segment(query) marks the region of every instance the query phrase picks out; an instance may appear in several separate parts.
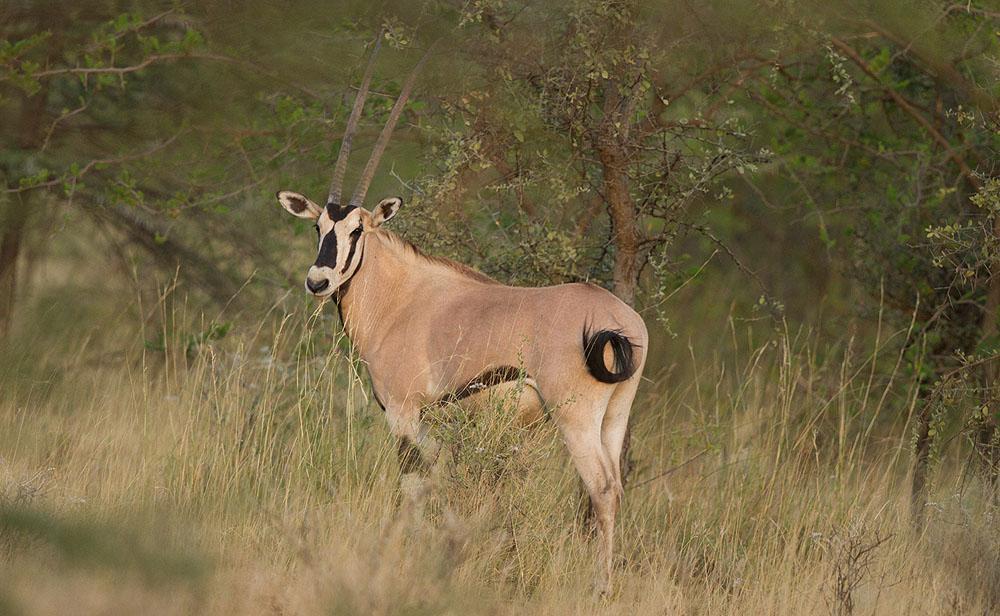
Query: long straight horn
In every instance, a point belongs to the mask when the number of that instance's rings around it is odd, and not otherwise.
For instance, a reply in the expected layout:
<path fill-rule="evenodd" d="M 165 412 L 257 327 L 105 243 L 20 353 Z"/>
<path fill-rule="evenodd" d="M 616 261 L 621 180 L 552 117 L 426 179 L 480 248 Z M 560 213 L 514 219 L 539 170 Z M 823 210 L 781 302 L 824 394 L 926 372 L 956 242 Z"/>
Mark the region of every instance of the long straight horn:
<path fill-rule="evenodd" d="M 342 190 L 353 137 L 356 131 L 363 108 L 367 97 L 376 59 L 382 40 L 382 32 L 380 31 L 376 39 L 358 92 L 355 99 L 351 114 L 348 119 L 334 171 L 327 200 L 327 204 L 341 205 Z"/>
<path fill-rule="evenodd" d="M 429 56 L 434 46 L 433 44 L 425 53 L 408 77 L 397 100 L 392 109 L 386 124 L 381 132 L 379 137 L 363 172 L 353 196 L 349 205 L 361 207 L 381 157 L 411 92 L 417 75 Z"/>

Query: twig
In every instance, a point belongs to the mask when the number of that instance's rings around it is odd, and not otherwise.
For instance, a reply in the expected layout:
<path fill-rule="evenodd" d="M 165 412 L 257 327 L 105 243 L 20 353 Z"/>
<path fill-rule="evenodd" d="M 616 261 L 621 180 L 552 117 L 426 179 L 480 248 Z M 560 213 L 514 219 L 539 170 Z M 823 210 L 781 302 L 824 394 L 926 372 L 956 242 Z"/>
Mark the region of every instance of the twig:
<path fill-rule="evenodd" d="M 716 255 L 718 254 L 719 250 L 715 249 L 712 253 L 694 273 L 686 279 L 677 287 L 668 294 L 663 299 L 652 305 L 644 307 L 640 312 L 645 313 L 662 305 L 668 301 L 675 295 L 687 286 L 692 281 L 698 277 Z"/>
<path fill-rule="evenodd" d="M 976 14 L 995 19 L 1000 19 L 1000 12 L 980 8 L 973 6 L 970 1 L 966 3 L 956 3 L 949 6 L 944 9 L 943 14 L 947 15 L 951 13 L 960 11 L 970 14 Z"/>
<path fill-rule="evenodd" d="M 86 110 L 89 105 L 89 101 L 83 100 L 81 106 L 70 111 L 65 112 L 55 119 L 49 126 L 42 144 L 39 149 L 39 152 L 44 152 L 48 147 L 52 136 L 58 124 Z"/>
<path fill-rule="evenodd" d="M 127 66 L 91 67 L 73 67 L 43 70 L 31 75 L 35 78 L 42 78 L 68 74 L 79 75 L 106 74 L 122 75 L 139 71 L 155 63 L 171 60 L 186 59 L 206 59 L 232 63 L 240 63 L 241 61 L 230 57 L 216 54 L 200 53 L 172 53 L 168 54 L 152 54 L 137 64 Z"/>
<path fill-rule="evenodd" d="M 137 32 L 144 29 L 162 19 L 174 13 L 175 9 L 171 8 L 150 18 L 147 20 L 136 25 L 116 33 L 109 40 L 117 41 L 129 34 Z M 89 52 L 93 52 L 99 49 L 101 40 L 85 48 Z"/>
<path fill-rule="evenodd" d="M 686 466 L 700 458 L 706 454 L 709 453 L 710 449 L 706 448 L 691 458 L 654 476 L 634 485 L 633 488 L 637 488 L 668 475 Z"/>
<path fill-rule="evenodd" d="M 48 181 L 28 186 L 4 189 L 3 192 L 8 194 L 25 192 L 40 188 L 49 188 L 68 181 L 74 184 L 82 177 L 98 166 L 118 164 L 129 161 L 143 158 L 151 155 L 167 147 L 179 137 L 179 132 L 166 140 L 157 144 L 145 151 L 119 157 L 92 160 L 70 177 L 64 175 Z"/>
<path fill-rule="evenodd" d="M 753 271 L 748 268 L 722 240 L 715 235 L 706 226 L 677 221 L 678 225 L 698 232 L 705 236 L 723 251 L 737 267 L 741 271 L 756 283 L 767 302 L 767 307 L 772 317 L 777 321 L 781 321 L 781 316 L 777 308 L 777 304 L 761 278 Z"/>

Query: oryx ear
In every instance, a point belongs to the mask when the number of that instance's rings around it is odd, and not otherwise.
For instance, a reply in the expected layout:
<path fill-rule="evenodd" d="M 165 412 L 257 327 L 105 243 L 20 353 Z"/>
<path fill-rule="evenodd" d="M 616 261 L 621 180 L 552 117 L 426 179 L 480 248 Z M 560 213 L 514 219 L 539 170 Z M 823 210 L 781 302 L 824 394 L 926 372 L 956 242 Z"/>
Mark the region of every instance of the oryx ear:
<path fill-rule="evenodd" d="M 402 203 L 401 197 L 391 197 L 382 200 L 377 204 L 372 213 L 372 225 L 376 227 L 389 220 L 397 213 Z"/>
<path fill-rule="evenodd" d="M 298 217 L 313 220 L 318 219 L 323 209 L 303 195 L 292 191 L 279 191 L 276 196 L 280 204 L 290 213 Z"/>

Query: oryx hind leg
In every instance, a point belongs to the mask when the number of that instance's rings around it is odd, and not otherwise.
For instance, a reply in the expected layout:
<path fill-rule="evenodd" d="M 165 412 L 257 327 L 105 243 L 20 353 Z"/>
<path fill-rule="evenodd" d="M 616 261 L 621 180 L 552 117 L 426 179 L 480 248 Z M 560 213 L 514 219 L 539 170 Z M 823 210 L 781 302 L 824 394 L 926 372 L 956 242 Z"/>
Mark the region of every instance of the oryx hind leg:
<path fill-rule="evenodd" d="M 604 447 L 613 465 L 613 470 L 616 481 L 623 491 L 625 480 L 622 474 L 622 455 L 625 436 L 627 431 L 630 413 L 639 383 L 642 367 L 640 366 L 633 378 L 616 386 L 615 390 L 610 399 L 603 420 L 601 432 L 601 439 Z"/>
<path fill-rule="evenodd" d="M 614 539 L 614 530 L 621 488 L 615 473 L 615 467 L 602 441 L 602 425 L 610 394 L 610 388 L 605 389 L 609 390 L 590 400 L 576 400 L 553 411 L 553 416 L 577 470 L 589 495 L 593 507 L 598 534 L 598 571 L 595 590 L 601 594 L 607 593 L 610 588 Z"/>

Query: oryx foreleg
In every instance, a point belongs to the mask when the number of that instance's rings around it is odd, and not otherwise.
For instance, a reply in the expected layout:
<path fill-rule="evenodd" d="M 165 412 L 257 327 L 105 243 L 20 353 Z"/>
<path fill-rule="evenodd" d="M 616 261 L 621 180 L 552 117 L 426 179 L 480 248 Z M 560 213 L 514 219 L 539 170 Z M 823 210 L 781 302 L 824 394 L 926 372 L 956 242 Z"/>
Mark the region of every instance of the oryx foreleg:
<path fill-rule="evenodd" d="M 439 445 L 429 434 L 429 429 L 420 419 L 420 406 L 411 404 L 396 405 L 386 405 L 386 414 L 390 430 L 398 440 L 398 457 L 401 473 L 401 491 L 408 501 L 419 508 L 426 491 L 427 477 L 437 456 Z"/>

